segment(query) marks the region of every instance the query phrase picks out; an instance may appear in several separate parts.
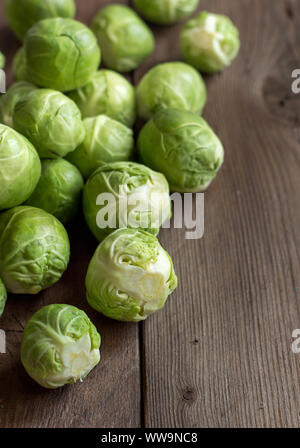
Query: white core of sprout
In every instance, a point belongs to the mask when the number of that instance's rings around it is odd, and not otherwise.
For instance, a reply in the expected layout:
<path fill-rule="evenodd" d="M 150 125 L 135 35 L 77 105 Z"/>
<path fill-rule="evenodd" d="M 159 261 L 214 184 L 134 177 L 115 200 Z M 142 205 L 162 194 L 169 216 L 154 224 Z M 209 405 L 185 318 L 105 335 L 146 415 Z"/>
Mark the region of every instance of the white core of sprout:
<path fill-rule="evenodd" d="M 75 382 L 79 380 L 80 381 L 97 365 L 100 360 L 100 353 L 99 349 L 95 349 L 91 350 L 91 342 L 90 335 L 87 333 L 75 342 L 70 337 L 70 342 L 65 343 L 60 350 L 60 357 L 64 367 L 60 373 L 46 378 L 46 384 L 55 387 L 62 386 L 71 380 Z"/>
<path fill-rule="evenodd" d="M 220 43 L 224 38 L 222 33 L 217 32 L 217 23 L 218 19 L 216 15 L 210 14 L 206 19 L 204 27 L 202 28 L 191 29 L 186 31 L 185 34 L 192 42 L 195 47 L 199 47 L 200 49 L 205 50 L 211 51 L 213 49 L 216 54 L 223 63 L 227 65 L 228 63 L 228 59 L 226 55 L 222 50 Z"/>
<path fill-rule="evenodd" d="M 157 299 L 159 302 L 169 290 L 168 286 L 168 282 L 171 272 L 171 264 L 167 254 L 161 247 L 155 263 L 148 263 L 145 269 L 131 264 L 122 260 L 122 255 L 118 261 L 120 268 L 123 272 L 121 283 L 119 286 L 119 289 L 130 296 L 140 300 L 144 304 L 150 303 L 153 305 Z"/>
<path fill-rule="evenodd" d="M 205 27 L 204 29 L 209 33 L 214 33 L 216 32 L 217 22 L 217 17 L 213 15 L 209 15 L 206 20 Z"/>

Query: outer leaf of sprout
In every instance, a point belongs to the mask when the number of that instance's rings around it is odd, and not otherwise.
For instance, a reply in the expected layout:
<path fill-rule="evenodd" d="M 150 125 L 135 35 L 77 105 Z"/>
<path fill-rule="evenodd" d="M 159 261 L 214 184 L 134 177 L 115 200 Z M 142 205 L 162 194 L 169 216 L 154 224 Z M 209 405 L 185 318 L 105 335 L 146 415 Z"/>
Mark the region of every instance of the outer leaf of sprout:
<path fill-rule="evenodd" d="M 11 85 L 11 86 L 4 95 L 1 95 L 0 100 L 0 122 L 12 128 L 13 126 L 13 117 L 15 109 L 16 104 L 26 96 L 26 94 L 36 89 L 34 85 L 29 83 L 25 81 L 20 81 Z"/>
<path fill-rule="evenodd" d="M 13 120 L 14 128 L 27 137 L 36 148 L 41 158 L 51 158 L 64 157 L 70 152 L 74 151 L 83 140 L 85 136 L 85 130 L 81 118 L 81 114 L 78 108 L 74 102 L 66 96 L 60 92 L 48 89 L 36 89 L 25 96 L 16 104 Z"/>
<path fill-rule="evenodd" d="M 159 243 L 156 237 L 144 231 L 125 228 L 116 231 L 107 237 L 98 247 L 90 263 L 86 278 L 87 300 L 91 306 L 108 317 L 118 320 L 138 322 L 145 319 L 154 312 L 162 308 L 167 298 L 177 286 L 177 278 L 174 271 L 172 260 Z"/>
<path fill-rule="evenodd" d="M 76 9 L 74 0 L 5 0 L 5 12 L 6 18 L 10 26 L 20 40 L 23 40 L 26 33 L 35 23 L 48 18 L 59 17 L 74 18 Z"/>
<path fill-rule="evenodd" d="M 20 48 L 19 48 L 14 57 L 13 62 L 13 72 L 15 81 L 26 81 L 27 79 L 27 64 L 25 51 L 24 46 Z"/>
<path fill-rule="evenodd" d="M 0 51 L 0 69 L 3 69 L 5 67 L 6 59 L 3 53 Z"/>
<path fill-rule="evenodd" d="M 179 62 L 173 62 L 160 64 L 151 69 L 141 80 L 136 90 L 138 113 L 139 117 L 146 120 L 150 118 L 157 112 L 162 109 L 169 108 L 173 108 L 181 110 L 185 110 L 199 114 L 202 112 L 206 101 L 206 88 L 202 77 L 194 68 L 187 64 Z"/>
<path fill-rule="evenodd" d="M 136 222 L 141 216 L 143 219 L 143 228 L 149 232 L 156 235 L 159 231 L 160 226 L 170 217 L 171 211 L 168 183 L 162 174 L 154 171 L 143 165 L 131 162 L 114 162 L 116 163 L 107 164 L 97 169 L 90 177 L 85 186 L 83 196 L 83 208 L 86 221 L 95 237 L 101 241 L 116 229 L 110 227 L 100 228 L 97 223 L 97 216 L 105 205 L 97 205 L 97 199 L 100 194 L 106 193 L 110 193 L 116 202 L 116 213 L 115 218 L 116 228 L 125 227 L 122 223 L 127 222 L 127 227 L 136 226 Z M 125 211 L 120 206 L 123 202 L 127 203 L 127 215 L 125 216 Z M 137 206 L 131 203 L 137 201 Z M 118 216 L 121 215 L 121 224 Z"/>
<path fill-rule="evenodd" d="M 105 164 L 117 161 L 125 161 L 131 158 L 134 148 L 134 144 L 133 131 L 122 124 L 104 115 L 100 115 L 95 117 L 83 120 L 86 132 L 86 136 L 82 144 L 74 151 L 68 155 L 68 160 L 78 167 L 84 177 L 88 178 L 96 169 Z"/>
<path fill-rule="evenodd" d="M 100 353 L 99 349 L 101 341 L 100 336 L 95 327 L 85 313 L 74 306 L 59 304 L 54 304 L 45 307 L 36 312 L 26 324 L 23 335 L 21 349 L 21 360 L 28 374 L 43 387 L 52 389 L 83 380 L 88 374 L 100 361 Z"/>
<path fill-rule="evenodd" d="M 40 209 L 27 206 L 18 206 L 0 214 L 0 275 L 5 285 L 8 292 L 19 294 L 36 294 L 42 290 L 49 287 L 58 281 L 67 267 L 69 261 L 70 251 L 70 246 L 68 236 L 66 231 L 62 224 L 53 216 Z"/>
<path fill-rule="evenodd" d="M 150 29 L 139 17 L 133 10 L 126 6 L 118 4 L 114 4 L 102 8 L 95 17 L 92 24 L 92 28 L 97 38 L 102 51 L 103 61 L 106 67 L 121 72 L 128 72 L 136 68 L 153 52 L 155 43 L 153 34 Z"/>
<path fill-rule="evenodd" d="M 186 23 L 181 33 L 181 45 L 182 51 L 185 61 L 192 65 L 200 71 L 204 73 L 212 74 L 223 70 L 232 63 L 239 51 L 240 45 L 239 32 L 230 19 L 223 15 L 219 15 L 206 12 L 202 12 L 195 18 Z"/>
<path fill-rule="evenodd" d="M 83 178 L 80 172 L 74 165 L 63 159 L 58 159 L 54 160 L 42 160 L 42 174 L 37 186 L 31 196 L 26 202 L 27 205 L 43 209 L 57 218 L 64 224 L 68 223 L 77 213 L 81 204 L 81 195 L 84 184 Z"/>
<path fill-rule="evenodd" d="M 166 177 L 172 191 L 181 192 L 199 192 L 204 191 L 215 177 L 223 162 L 224 156 L 224 150 L 222 144 L 219 139 L 203 118 L 189 112 L 181 111 L 173 109 L 164 109 L 157 113 L 142 129 L 138 138 L 138 150 L 143 163 L 152 168 L 163 173 Z"/>
<path fill-rule="evenodd" d="M 198 6 L 199 0 L 133 0 L 133 4 L 136 9 L 144 18 L 150 22 L 161 25 L 170 25 L 175 23 L 184 19 L 194 12 Z"/>
<path fill-rule="evenodd" d="M 0 280 L 0 317 L 1 317 L 4 311 L 5 306 L 7 298 L 7 294 L 6 289 L 1 279 Z"/>
<path fill-rule="evenodd" d="M 1 187 L 0 202 L 0 210 L 7 209 L 22 204 L 33 192 L 39 180 L 41 172 L 41 164 L 36 150 L 28 140 L 20 134 L 7 126 L 0 124 L 0 183 Z"/>
<path fill-rule="evenodd" d="M 27 32 L 24 43 L 25 54 L 27 66 L 27 80 L 38 86 L 66 92 L 79 88 L 85 85 L 96 71 L 100 63 L 101 56 L 101 52 L 96 39 L 92 31 L 83 24 L 73 19 L 55 18 L 42 20 L 36 24 Z"/>
<path fill-rule="evenodd" d="M 78 106 L 82 114 L 83 118 L 92 117 L 103 114 L 122 123 L 127 126 L 132 127 L 135 121 L 136 117 L 135 90 L 133 86 L 120 74 L 110 70 L 101 69 L 92 76 L 87 84 L 81 88 L 71 92 L 68 95 Z"/>

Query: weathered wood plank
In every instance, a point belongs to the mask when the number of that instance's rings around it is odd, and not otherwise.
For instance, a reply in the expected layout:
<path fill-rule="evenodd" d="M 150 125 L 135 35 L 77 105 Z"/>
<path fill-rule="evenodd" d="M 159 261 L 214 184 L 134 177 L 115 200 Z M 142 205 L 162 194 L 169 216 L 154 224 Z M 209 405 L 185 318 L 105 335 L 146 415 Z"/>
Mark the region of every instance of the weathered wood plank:
<path fill-rule="evenodd" d="M 75 229 L 70 230 L 72 247 L 71 262 L 67 272 L 59 283 L 36 297 L 9 297 L 7 308 L 0 323 L 0 327 L 6 331 L 7 339 L 7 354 L 0 356 L 0 427 L 136 427 L 140 425 L 140 371 L 138 329 L 136 325 L 118 323 L 102 317 L 87 305 L 85 298 L 84 280 L 88 263 L 97 245 L 84 223 L 79 219 Z M 102 339 L 102 359 L 100 363 L 83 383 L 53 391 L 44 390 L 32 382 L 20 364 L 19 353 L 22 330 L 29 317 L 42 306 L 50 303 L 70 303 L 86 311 L 101 333 Z M 12 81 L 11 60 L 19 44 L 5 25 L 2 9 L 4 0 L 0 1 L 0 47 L 8 57 L 8 81 Z M 78 2 L 78 18 L 89 25 L 92 17 L 100 7 L 111 2 L 107 1 L 86 0 Z"/>
<path fill-rule="evenodd" d="M 291 352 L 291 332 L 300 325 L 299 293 L 299 227 L 300 219 L 299 198 L 300 182 L 299 125 L 300 96 L 291 95 L 291 70 L 300 67 L 300 28 L 299 5 L 297 1 L 247 0 L 202 0 L 200 8 L 230 15 L 241 31 L 242 47 L 238 60 L 224 74 L 207 78 L 209 100 L 204 115 L 223 140 L 226 151 L 226 160 L 222 171 L 206 194 L 206 229 L 204 238 L 199 241 L 184 241 L 182 231 L 161 232 L 162 243 L 173 255 L 180 282 L 178 290 L 169 300 L 164 310 L 149 319 L 144 325 L 144 368 L 145 424 L 149 427 L 252 427 L 299 426 L 300 394 L 300 357 Z M 136 73 L 136 81 L 150 66 L 162 61 L 180 59 L 178 36 L 180 26 L 157 29 L 157 49 L 155 55 Z"/>

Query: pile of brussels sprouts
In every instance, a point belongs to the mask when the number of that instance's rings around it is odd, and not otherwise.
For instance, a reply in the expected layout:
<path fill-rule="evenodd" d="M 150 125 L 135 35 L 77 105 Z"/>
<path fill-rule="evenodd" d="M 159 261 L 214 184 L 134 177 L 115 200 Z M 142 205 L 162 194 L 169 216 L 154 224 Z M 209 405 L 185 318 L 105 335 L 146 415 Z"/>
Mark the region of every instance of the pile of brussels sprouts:
<path fill-rule="evenodd" d="M 110 318 L 123 321 L 140 322 L 161 308 L 177 286 L 177 279 L 171 258 L 158 242 L 157 235 L 162 224 L 171 217 L 170 191 L 185 192 L 203 192 L 215 177 L 223 162 L 224 150 L 219 138 L 200 115 L 206 103 L 206 86 L 200 73 L 215 73 L 230 65 L 239 51 L 239 33 L 228 17 L 202 12 L 183 26 L 180 38 L 184 62 L 175 61 L 159 64 L 146 73 L 135 89 L 121 73 L 136 69 L 155 49 L 155 41 L 152 31 L 142 18 L 160 25 L 170 25 L 186 18 L 197 9 L 199 0 L 133 0 L 136 11 L 123 5 L 113 4 L 102 8 L 94 18 L 90 28 L 74 19 L 76 7 L 73 0 L 5 0 L 5 12 L 8 23 L 22 43 L 13 62 L 15 82 L 0 99 L 0 317 L 4 310 L 8 292 L 16 294 L 36 294 L 58 282 L 68 265 L 70 253 L 68 233 L 64 226 L 69 225 L 82 208 L 88 226 L 99 243 L 86 273 L 86 296 L 91 307 Z M 100 335 L 85 313 L 72 305 L 52 304 L 37 311 L 25 327 L 21 348 L 21 360 L 28 374 L 43 387 L 54 388 L 83 379 L 100 361 Z M 106 212 L 104 203 L 98 200 L 100 193 L 111 193 L 115 200 L 116 210 L 114 228 L 104 227 L 101 220 Z M 135 141 L 133 127 L 137 118 L 146 121 Z M 130 203 L 134 195 L 139 199 L 138 211 Z M 137 228 L 136 220 L 142 217 L 143 226 Z M 4 66 L 4 57 L 0 53 L 0 65 Z M 128 207 L 122 212 L 124 197 Z M 139 153 L 134 162 L 135 145 Z M 105 68 L 99 69 L 101 59 Z"/>

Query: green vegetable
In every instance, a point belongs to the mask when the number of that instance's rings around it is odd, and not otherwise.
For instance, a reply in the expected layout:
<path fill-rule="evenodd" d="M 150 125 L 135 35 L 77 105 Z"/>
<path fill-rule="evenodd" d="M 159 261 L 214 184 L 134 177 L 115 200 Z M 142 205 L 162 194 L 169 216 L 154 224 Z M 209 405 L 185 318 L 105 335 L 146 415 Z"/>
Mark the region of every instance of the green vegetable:
<path fill-rule="evenodd" d="M 157 65 L 153 68 L 143 77 L 138 86 L 136 91 L 137 97 L 138 115 L 145 120 L 150 118 L 158 111 L 164 108 L 173 108 L 191 111 L 197 113 L 201 113 L 206 101 L 206 89 L 205 84 L 200 74 L 192 67 L 184 63 L 178 62 L 171 62 Z"/>
<path fill-rule="evenodd" d="M 0 122 L 10 127 L 13 127 L 13 117 L 15 109 L 16 104 L 26 96 L 26 94 L 37 89 L 34 85 L 24 81 L 20 81 L 12 84 L 5 94 L 0 97 Z"/>
<path fill-rule="evenodd" d="M 1 188 L 0 201 L 0 211 L 20 204 L 27 200 L 37 185 L 41 172 L 41 162 L 35 149 L 27 139 L 12 129 L 4 125 L 0 124 L 0 184 Z"/>
<path fill-rule="evenodd" d="M 121 75 L 113 71 L 102 69 L 95 73 L 87 84 L 83 87 L 77 90 L 70 92 L 68 95 L 78 106 L 84 118 L 91 117 L 104 114 L 111 118 L 120 122 L 129 127 L 133 126 L 136 118 L 135 91 L 132 85 Z"/>
<path fill-rule="evenodd" d="M 0 275 L 5 285 L 8 292 L 19 294 L 37 294 L 42 290 L 49 287 L 58 281 L 67 267 L 69 261 L 70 249 L 68 236 L 64 227 L 56 218 L 40 209 L 26 206 L 19 206 L 11 209 L 0 214 Z"/>
<path fill-rule="evenodd" d="M 218 138 L 202 117 L 189 112 L 174 110 L 176 109 L 165 109 L 157 113 L 142 129 L 138 138 L 138 147 L 140 156 L 143 162 L 150 167 L 163 173 L 166 177 L 172 191 L 183 192 L 200 192 L 205 190 L 214 178 L 223 162 L 224 152 L 222 144 Z"/>
<path fill-rule="evenodd" d="M 57 218 L 64 224 L 70 221 L 77 213 L 80 207 L 81 198 L 84 182 L 81 174 L 77 168 L 67 161 L 63 159 L 58 159 L 54 160 L 42 160 L 42 172 L 41 177 L 37 186 L 33 193 L 25 204 L 35 207 L 43 209 Z"/>
<path fill-rule="evenodd" d="M 0 280 L 0 318 L 3 314 L 6 303 L 7 298 L 7 294 L 6 289 L 1 279 Z"/>
<path fill-rule="evenodd" d="M 16 53 L 13 60 L 13 71 L 14 79 L 17 81 L 26 81 L 27 79 L 27 65 L 25 51 L 24 47 L 21 47 Z"/>
<path fill-rule="evenodd" d="M 87 300 L 92 307 L 106 316 L 116 320 L 137 322 L 145 319 L 154 312 L 162 308 L 167 298 L 177 286 L 177 278 L 175 274 L 172 261 L 169 255 L 161 246 L 156 237 L 144 231 L 124 228 L 116 231 L 107 237 L 98 247 L 89 265 L 86 280 Z"/>
<path fill-rule="evenodd" d="M 24 367 L 30 377 L 43 387 L 53 389 L 78 381 L 82 381 L 100 361 L 100 353 L 99 349 L 101 342 L 101 338 L 96 328 L 85 313 L 81 310 L 71 305 L 59 304 L 53 304 L 44 307 L 38 311 L 30 318 L 25 327 L 22 340 L 21 349 L 21 360 Z"/>
<path fill-rule="evenodd" d="M 155 43 L 153 34 L 150 29 L 137 15 L 133 10 L 126 6 L 118 4 L 114 4 L 105 7 L 98 12 L 93 21 L 92 28 L 97 38 L 103 54 L 103 61 L 106 67 L 121 72 L 128 72 L 135 69 L 153 52 Z"/>
<path fill-rule="evenodd" d="M 56 91 L 45 89 L 38 89 L 29 93 L 20 101 L 16 104 L 13 120 L 14 128 L 27 137 L 37 149 L 41 158 L 52 158 L 63 157 L 78 147 L 82 142 L 85 136 L 85 130 L 81 118 L 81 114 L 75 103 L 62 93 Z"/>
<path fill-rule="evenodd" d="M 163 175 L 154 171 L 140 164 L 129 162 L 115 162 L 99 168 L 92 174 L 85 185 L 83 197 L 83 208 L 86 221 L 96 238 L 100 241 L 117 228 L 122 227 L 140 227 L 154 234 L 157 234 L 161 225 L 169 218 L 171 213 L 168 183 Z M 98 195 L 110 193 L 116 204 L 115 214 L 111 209 L 111 219 L 114 226 L 110 225 L 111 221 L 105 217 L 109 212 L 105 201 L 100 203 Z M 123 207 L 127 205 L 127 210 Z"/>
<path fill-rule="evenodd" d="M 4 5 L 6 17 L 9 25 L 20 40 L 23 40 L 26 33 L 35 23 L 47 18 L 60 17 L 66 17 L 73 18 L 75 15 L 76 9 L 74 0 L 6 0 Z"/>
<path fill-rule="evenodd" d="M 168 25 L 173 24 L 184 19 L 194 12 L 198 6 L 199 0 L 133 0 L 133 5 L 142 16 L 147 20 L 153 23 L 161 25 Z"/>
<path fill-rule="evenodd" d="M 221 71 L 231 64 L 237 55 L 240 47 L 239 31 L 233 24 L 229 18 L 223 15 L 219 15 L 206 12 L 202 12 L 195 18 L 186 23 L 181 33 L 181 45 L 182 51 L 185 61 L 192 65 L 200 71 L 205 73 L 212 74 Z"/>
<path fill-rule="evenodd" d="M 37 23 L 27 32 L 24 43 L 26 64 L 27 64 L 27 80 L 39 86 L 65 92 L 73 90 L 83 86 L 88 83 L 89 79 L 96 71 L 99 65 L 101 57 L 101 53 L 95 37 L 91 30 L 81 23 L 72 19 L 56 18 L 51 19 L 46 19 Z"/>
<path fill-rule="evenodd" d="M 5 66 L 6 59 L 3 53 L 0 51 L 0 69 L 3 69 Z"/>
<path fill-rule="evenodd" d="M 106 163 L 118 161 L 125 161 L 131 158 L 134 148 L 134 144 L 133 131 L 122 124 L 104 115 L 100 115 L 93 118 L 88 118 L 83 121 L 85 126 L 86 134 L 85 140 L 76 150 L 69 154 L 68 160 L 78 167 L 84 177 L 87 178 L 98 168 Z"/>

